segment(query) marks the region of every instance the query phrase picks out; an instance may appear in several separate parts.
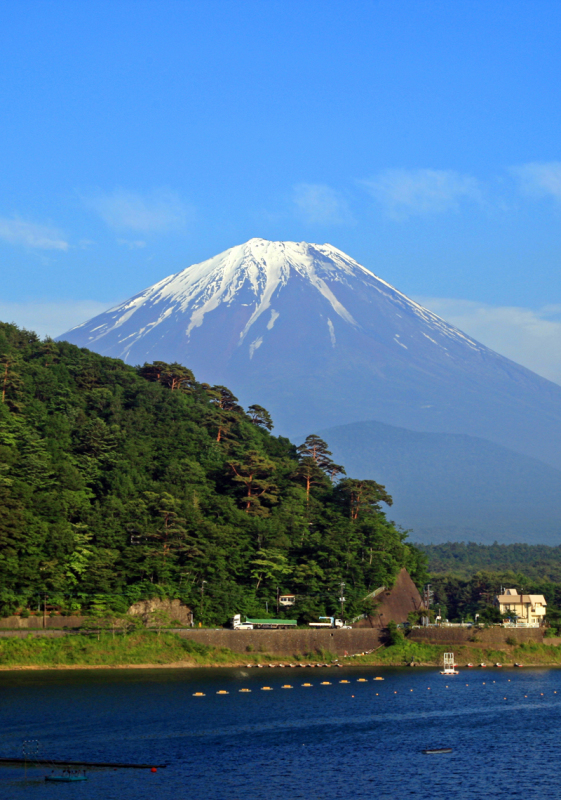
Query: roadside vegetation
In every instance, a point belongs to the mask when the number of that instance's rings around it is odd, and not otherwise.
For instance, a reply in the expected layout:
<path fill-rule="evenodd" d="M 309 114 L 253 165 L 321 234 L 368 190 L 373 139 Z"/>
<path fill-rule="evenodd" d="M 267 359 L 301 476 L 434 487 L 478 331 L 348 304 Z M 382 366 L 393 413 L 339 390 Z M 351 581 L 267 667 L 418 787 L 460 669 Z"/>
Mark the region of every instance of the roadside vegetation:
<path fill-rule="evenodd" d="M 260 654 L 248 656 L 235 653 L 225 648 L 213 648 L 185 639 L 174 633 L 162 632 L 160 636 L 156 632 L 142 631 L 115 636 L 104 630 L 99 636 L 91 634 L 74 634 L 53 638 L 28 636 L 24 638 L 0 638 L 0 668 L 31 666 L 39 668 L 86 666 L 164 665 L 181 663 L 187 666 L 223 665 L 258 662 L 264 657 Z"/>

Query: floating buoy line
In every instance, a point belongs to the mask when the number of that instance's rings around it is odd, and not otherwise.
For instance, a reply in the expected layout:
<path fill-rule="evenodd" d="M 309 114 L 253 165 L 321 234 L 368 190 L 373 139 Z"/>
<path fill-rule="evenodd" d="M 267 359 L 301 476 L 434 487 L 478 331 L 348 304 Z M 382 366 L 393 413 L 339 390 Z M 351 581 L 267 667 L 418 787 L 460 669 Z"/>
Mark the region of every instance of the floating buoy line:
<path fill-rule="evenodd" d="M 206 692 L 198 691 L 191 694 L 194 697 L 207 697 Z M 225 690 L 219 690 L 214 693 L 221 696 L 229 695 L 231 691 Z M 245 687 L 236 690 L 240 693 L 251 693 L 252 689 Z M 352 681 L 347 679 L 342 679 L 337 683 L 351 686 Z M 291 690 L 295 687 L 290 684 L 284 684 L 279 687 L 286 690 Z M 261 691 L 273 691 L 275 687 L 267 686 L 259 687 Z M 331 686 L 334 684 L 330 681 L 320 681 L 319 686 Z M 313 688 L 314 684 L 307 682 L 301 684 L 301 688 Z M 357 678 L 356 683 L 368 683 L 369 679 L 365 678 Z M 371 679 L 373 681 L 384 681 L 384 677 L 376 676 Z M 476 684 L 470 683 L 465 683 L 465 688 L 473 687 Z M 543 698 L 547 694 L 541 691 L 537 696 Z M 446 691 L 453 687 L 447 684 L 443 687 Z M 393 695 L 398 695 L 398 690 L 392 690 Z M 552 694 L 557 696 L 558 690 L 553 690 Z M 481 685 L 486 686 L 488 681 L 482 681 Z M 409 688 L 410 693 L 414 693 L 414 688 Z M 529 695 L 525 694 L 523 699 L 528 699 Z M 427 686 L 426 691 L 431 691 L 431 687 Z M 492 681 L 491 686 L 496 685 L 496 681 Z M 379 692 L 376 692 L 374 696 L 379 697 Z M 503 696 L 504 701 L 508 700 L 507 696 Z M 429 752 L 441 752 L 437 749 Z M 0 765 L 4 759 L 0 757 Z M 506 680 L 511 683 L 511 678 Z M 405 688 L 400 691 L 406 691 Z"/>

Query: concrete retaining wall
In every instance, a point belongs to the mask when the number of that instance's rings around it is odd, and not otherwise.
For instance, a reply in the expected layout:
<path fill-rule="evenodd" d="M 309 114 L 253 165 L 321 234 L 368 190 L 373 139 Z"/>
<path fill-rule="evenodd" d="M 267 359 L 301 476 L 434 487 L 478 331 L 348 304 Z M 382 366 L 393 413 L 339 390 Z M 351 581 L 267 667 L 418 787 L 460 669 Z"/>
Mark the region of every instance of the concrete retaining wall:
<path fill-rule="evenodd" d="M 322 651 L 329 651 L 339 656 L 358 653 L 374 649 L 381 644 L 382 633 L 376 629 L 326 630 L 233 630 L 185 629 L 178 632 L 180 636 L 214 647 L 224 647 L 238 653 L 263 652 L 286 656 L 308 654 L 318 654 Z"/>
<path fill-rule="evenodd" d="M 381 645 L 381 631 L 365 629 L 343 630 L 254 630 L 238 631 L 223 629 L 172 629 L 183 638 L 190 639 L 208 646 L 219 648 L 223 647 L 237 653 L 267 653 L 279 656 L 310 655 L 317 658 L 323 650 L 339 656 L 350 655 L 373 649 Z M 0 630 L 0 638 L 24 638 L 28 636 L 55 638 L 73 634 L 69 631 L 53 629 L 49 630 Z"/>
<path fill-rule="evenodd" d="M 63 637 L 68 635 L 67 631 L 61 630 L 0 630 L 0 638 L 23 638 L 32 637 L 36 638 L 40 637 L 53 638 Z"/>
<path fill-rule="evenodd" d="M 36 630 L 43 629 L 43 615 L 26 617 L 14 616 L 0 618 L 0 629 L 7 629 Z M 81 616 L 46 616 L 46 629 L 79 628 L 87 618 Z"/>
<path fill-rule="evenodd" d="M 552 646 L 557 646 L 561 645 L 561 637 L 544 637 L 543 642 L 545 645 Z"/>
<path fill-rule="evenodd" d="M 478 628 L 427 627 L 413 629 L 408 638 L 414 641 L 436 644 L 466 644 L 488 646 L 504 646 L 508 637 L 519 642 L 542 642 L 545 628 L 504 628 L 500 627 Z"/>

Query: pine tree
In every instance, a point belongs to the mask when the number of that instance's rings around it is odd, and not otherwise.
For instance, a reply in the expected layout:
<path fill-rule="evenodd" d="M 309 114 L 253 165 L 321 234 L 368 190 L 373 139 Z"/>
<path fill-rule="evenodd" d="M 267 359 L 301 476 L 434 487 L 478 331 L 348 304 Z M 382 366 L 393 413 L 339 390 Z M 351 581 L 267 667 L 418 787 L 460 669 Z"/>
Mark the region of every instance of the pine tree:
<path fill-rule="evenodd" d="M 150 381 L 157 382 L 173 391 L 180 390 L 190 392 L 197 385 L 193 374 L 191 370 L 176 362 L 170 365 L 164 362 L 156 361 L 150 364 L 146 363 L 139 370 L 139 374 L 146 379 Z"/>
<path fill-rule="evenodd" d="M 278 502 L 277 495 L 279 490 L 270 479 L 275 468 L 274 463 L 255 450 L 250 450 L 245 453 L 243 460 L 232 460 L 227 463 L 234 475 L 233 481 L 243 487 L 244 494 L 241 500 L 241 505 L 246 513 L 261 516 L 269 515 L 269 510 L 263 503 L 273 504 Z"/>
<path fill-rule="evenodd" d="M 252 423 L 270 430 L 274 427 L 272 419 L 269 413 L 266 409 L 259 405 L 254 404 L 248 407 L 248 414 Z"/>
<path fill-rule="evenodd" d="M 218 426 L 216 441 L 220 443 L 223 438 L 229 437 L 232 426 L 238 421 L 238 415 L 244 411 L 238 404 L 238 398 L 234 396 L 232 392 L 224 386 L 217 385 L 210 388 L 207 392 L 211 404 L 215 410 L 217 418 L 217 428 Z"/>
<path fill-rule="evenodd" d="M 380 513 L 380 502 L 384 502 L 390 507 L 393 503 L 393 499 L 386 491 L 385 487 L 372 480 L 360 480 L 347 478 L 341 481 L 338 486 L 338 490 L 347 496 L 350 519 L 354 521 L 358 519 L 361 512 L 371 512 Z"/>

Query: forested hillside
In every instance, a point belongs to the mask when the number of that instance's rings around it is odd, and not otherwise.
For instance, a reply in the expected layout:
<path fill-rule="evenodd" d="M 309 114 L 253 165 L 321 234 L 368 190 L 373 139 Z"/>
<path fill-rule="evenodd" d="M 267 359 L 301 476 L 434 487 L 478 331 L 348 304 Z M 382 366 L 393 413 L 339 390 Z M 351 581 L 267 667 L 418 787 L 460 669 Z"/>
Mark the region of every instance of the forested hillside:
<path fill-rule="evenodd" d="M 500 620 L 496 609 L 491 609 L 495 596 L 500 593 L 501 587 L 511 587 L 528 594 L 543 594 L 547 602 L 547 623 L 556 630 L 561 628 L 561 547 L 520 544 L 502 545 L 497 543 L 488 546 L 472 543 L 451 542 L 438 545 L 417 545 L 427 557 L 431 585 L 434 593 L 433 607 L 440 607 L 443 617 L 453 621 L 474 620 L 477 613 L 480 620 L 490 622 Z"/>
<path fill-rule="evenodd" d="M 523 572 L 506 571 L 479 571 L 469 577 L 463 578 L 448 574 L 431 575 L 431 586 L 434 593 L 432 605 L 433 610 L 439 610 L 444 618 L 454 622 L 467 621 L 486 623 L 500 622 L 502 619 L 494 603 L 496 596 L 501 593 L 501 587 L 514 588 L 525 594 L 544 594 L 547 604 L 546 622 L 556 630 L 561 628 L 561 584 L 543 579 L 533 579 Z"/>
<path fill-rule="evenodd" d="M 210 624 L 222 624 L 232 613 L 265 614 L 266 602 L 273 611 L 277 590 L 296 593 L 300 600 L 292 615 L 303 618 L 339 608 L 340 583 L 344 581 L 348 615 L 360 612 L 363 595 L 379 585 L 389 583 L 403 565 L 419 583 L 424 579 L 424 557 L 386 518 L 379 504 L 392 502 L 381 485 L 347 478 L 342 467 L 333 463 L 323 441 L 312 436 L 300 447 L 270 433 L 272 423 L 266 410 L 255 404 L 244 411 L 228 388 L 198 383 L 186 367 L 156 363 L 138 369 L 63 342 L 42 341 L 34 334 L 0 322 L 0 614 L 35 607 L 46 593 L 50 605 L 68 611 L 106 607 L 124 611 L 133 600 L 157 595 L 180 598 L 193 607 L 196 618 Z"/>
<path fill-rule="evenodd" d="M 531 545 L 523 543 L 506 545 L 502 544 L 483 545 L 472 542 L 449 542 L 436 545 L 417 545 L 428 558 L 428 568 L 431 573 L 449 573 L 457 577 L 466 578 L 479 571 L 507 571 L 524 573 L 531 581 L 548 581 L 561 584 L 561 546 Z"/>

